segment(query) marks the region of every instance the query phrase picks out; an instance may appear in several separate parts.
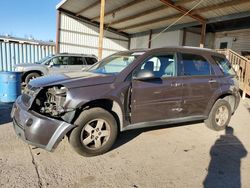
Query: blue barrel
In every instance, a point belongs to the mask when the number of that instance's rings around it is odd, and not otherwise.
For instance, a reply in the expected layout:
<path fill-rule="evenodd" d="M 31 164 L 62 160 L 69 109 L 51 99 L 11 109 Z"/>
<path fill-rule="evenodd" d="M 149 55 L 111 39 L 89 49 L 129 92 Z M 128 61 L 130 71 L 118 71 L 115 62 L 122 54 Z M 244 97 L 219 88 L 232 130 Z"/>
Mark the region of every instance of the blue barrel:
<path fill-rule="evenodd" d="M 21 73 L 19 72 L 0 72 L 0 102 L 14 102 L 19 95 L 21 95 Z"/>

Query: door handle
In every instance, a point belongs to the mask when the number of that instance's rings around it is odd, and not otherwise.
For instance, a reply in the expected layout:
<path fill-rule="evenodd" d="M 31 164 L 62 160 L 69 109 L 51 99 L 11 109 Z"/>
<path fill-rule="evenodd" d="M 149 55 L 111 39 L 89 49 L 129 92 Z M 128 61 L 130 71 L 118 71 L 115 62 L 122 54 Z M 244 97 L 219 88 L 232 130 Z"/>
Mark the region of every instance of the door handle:
<path fill-rule="evenodd" d="M 218 81 L 214 79 L 212 79 L 207 82 L 212 83 L 216 83 Z"/>
<path fill-rule="evenodd" d="M 182 86 L 182 83 L 176 83 L 178 82 L 174 83 L 171 83 L 171 87 L 177 87 Z"/>

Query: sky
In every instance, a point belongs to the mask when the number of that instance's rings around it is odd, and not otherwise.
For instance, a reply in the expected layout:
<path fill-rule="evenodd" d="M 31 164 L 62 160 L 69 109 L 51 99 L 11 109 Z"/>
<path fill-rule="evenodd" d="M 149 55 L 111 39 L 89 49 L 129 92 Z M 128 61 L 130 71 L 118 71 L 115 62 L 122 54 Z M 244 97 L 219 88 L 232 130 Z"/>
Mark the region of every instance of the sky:
<path fill-rule="evenodd" d="M 34 39 L 47 41 L 51 40 L 55 41 L 56 37 L 56 6 L 61 0 L 0 0 L 0 35 L 4 35 L 9 34 L 16 37 L 25 38 L 33 37 Z"/>

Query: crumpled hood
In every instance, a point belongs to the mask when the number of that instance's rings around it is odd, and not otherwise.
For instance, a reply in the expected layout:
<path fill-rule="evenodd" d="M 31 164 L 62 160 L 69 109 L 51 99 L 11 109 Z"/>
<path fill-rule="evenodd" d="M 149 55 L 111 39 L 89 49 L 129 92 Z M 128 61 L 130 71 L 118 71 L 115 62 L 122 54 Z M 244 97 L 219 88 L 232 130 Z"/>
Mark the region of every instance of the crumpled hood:
<path fill-rule="evenodd" d="M 41 77 L 31 80 L 29 84 L 33 87 L 44 87 L 56 85 L 62 85 L 68 88 L 83 87 L 89 86 L 93 85 L 106 84 L 114 82 L 116 76 L 112 75 L 99 74 L 88 72 L 72 72 L 70 73 L 65 73 L 61 74 L 49 75 Z"/>

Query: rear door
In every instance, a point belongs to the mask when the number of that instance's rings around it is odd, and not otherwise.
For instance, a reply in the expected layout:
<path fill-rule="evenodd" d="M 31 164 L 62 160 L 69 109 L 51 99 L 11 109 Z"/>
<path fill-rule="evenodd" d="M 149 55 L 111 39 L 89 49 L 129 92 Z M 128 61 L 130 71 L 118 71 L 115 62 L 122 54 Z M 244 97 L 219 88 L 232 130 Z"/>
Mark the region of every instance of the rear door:
<path fill-rule="evenodd" d="M 68 66 L 67 69 L 68 67 L 68 72 L 71 72 L 82 71 L 83 68 L 86 64 L 83 57 L 79 56 L 80 57 L 76 56 L 69 56 Z"/>
<path fill-rule="evenodd" d="M 182 117 L 195 116 L 201 116 L 205 115 L 209 101 L 220 89 L 219 78 L 215 75 L 212 64 L 209 61 L 205 56 L 195 54 L 184 53 L 180 54 L 181 75 L 183 86 Z"/>
<path fill-rule="evenodd" d="M 166 53 L 168 52 L 153 56 L 149 58 L 139 66 L 136 72 L 142 69 L 151 69 L 158 78 L 154 79 L 141 81 L 139 80 L 132 80 L 131 110 L 131 119 L 132 123 L 136 123 L 169 119 L 178 118 L 180 111 L 179 111 L 181 103 L 182 95 L 182 87 L 177 76 L 177 57 L 175 52 Z"/>

